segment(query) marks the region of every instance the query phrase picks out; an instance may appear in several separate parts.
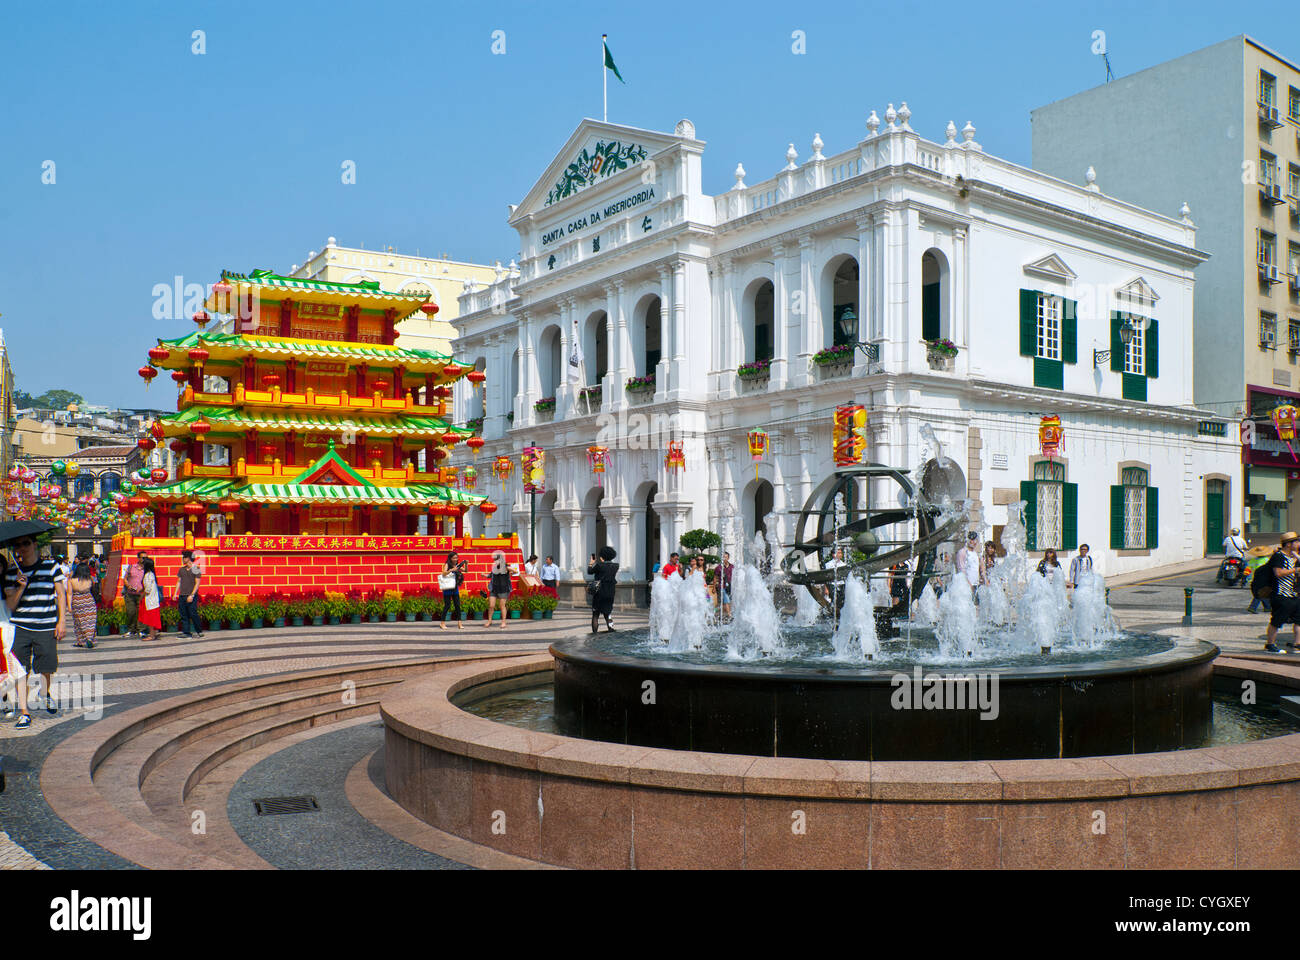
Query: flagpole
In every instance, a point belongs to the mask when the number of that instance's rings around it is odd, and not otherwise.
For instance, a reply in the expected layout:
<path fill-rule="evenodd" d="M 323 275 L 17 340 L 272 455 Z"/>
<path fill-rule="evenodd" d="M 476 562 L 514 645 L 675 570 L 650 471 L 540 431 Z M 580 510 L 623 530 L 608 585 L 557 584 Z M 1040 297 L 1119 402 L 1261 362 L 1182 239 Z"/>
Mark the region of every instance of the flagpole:
<path fill-rule="evenodd" d="M 602 77 L 603 105 L 603 121 L 607 123 L 607 70 L 605 64 L 605 51 L 607 35 L 602 35 L 601 71 Z"/>

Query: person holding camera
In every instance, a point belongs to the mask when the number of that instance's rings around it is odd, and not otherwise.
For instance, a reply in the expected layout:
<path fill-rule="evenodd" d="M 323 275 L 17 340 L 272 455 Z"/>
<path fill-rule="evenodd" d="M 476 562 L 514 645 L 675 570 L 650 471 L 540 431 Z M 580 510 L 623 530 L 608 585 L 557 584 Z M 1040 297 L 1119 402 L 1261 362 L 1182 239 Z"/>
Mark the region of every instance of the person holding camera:
<path fill-rule="evenodd" d="M 444 630 L 447 617 L 454 607 L 455 619 L 458 629 L 463 629 L 462 614 L 460 599 L 460 588 L 463 583 L 467 563 L 460 559 L 456 552 L 452 551 L 447 557 L 444 570 L 438 577 L 439 586 L 442 592 L 443 606 L 442 617 L 439 622 L 440 629 Z"/>

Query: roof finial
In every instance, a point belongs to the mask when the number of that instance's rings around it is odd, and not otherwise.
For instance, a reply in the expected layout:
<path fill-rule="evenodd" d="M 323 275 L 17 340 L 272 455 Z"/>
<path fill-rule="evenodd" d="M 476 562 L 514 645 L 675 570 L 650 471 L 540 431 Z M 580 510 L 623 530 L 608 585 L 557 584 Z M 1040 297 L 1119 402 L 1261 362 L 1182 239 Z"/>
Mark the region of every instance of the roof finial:
<path fill-rule="evenodd" d="M 877 132 L 880 125 L 880 120 L 875 110 L 873 108 L 866 122 L 869 132 L 869 137 L 877 136 Z"/>
<path fill-rule="evenodd" d="M 822 153 L 822 148 L 824 145 L 819 133 L 815 133 L 811 146 L 814 153 L 810 159 L 813 161 L 825 160 L 824 155 Z"/>
<path fill-rule="evenodd" d="M 1086 184 L 1085 189 L 1091 192 L 1100 192 L 1100 188 L 1096 185 L 1096 171 L 1090 164 L 1085 173 L 1085 178 Z"/>
<path fill-rule="evenodd" d="M 733 189 L 740 190 L 746 189 L 746 185 L 743 180 L 746 174 L 743 164 L 738 162 L 734 175 L 736 182 Z"/>
<path fill-rule="evenodd" d="M 947 125 L 945 132 L 946 136 L 947 145 L 952 146 L 956 145 L 955 140 L 956 142 L 957 129 L 954 122 L 950 120 Z"/>
<path fill-rule="evenodd" d="M 889 103 L 885 114 L 885 119 L 887 124 L 886 131 L 892 131 L 897 129 L 895 123 L 897 116 L 897 114 L 892 103 Z"/>
<path fill-rule="evenodd" d="M 1181 220 L 1184 224 L 1190 225 L 1194 224 L 1190 216 L 1190 206 L 1184 201 L 1180 208 L 1179 213 Z"/>
<path fill-rule="evenodd" d="M 786 152 L 786 156 L 788 163 L 784 170 L 793 170 L 797 169 L 796 159 L 798 155 L 793 143 L 791 141 Z"/>
<path fill-rule="evenodd" d="M 909 124 L 911 112 L 907 105 L 906 101 L 903 101 L 898 112 L 898 117 L 901 122 L 901 129 L 909 131 L 912 129 Z"/>

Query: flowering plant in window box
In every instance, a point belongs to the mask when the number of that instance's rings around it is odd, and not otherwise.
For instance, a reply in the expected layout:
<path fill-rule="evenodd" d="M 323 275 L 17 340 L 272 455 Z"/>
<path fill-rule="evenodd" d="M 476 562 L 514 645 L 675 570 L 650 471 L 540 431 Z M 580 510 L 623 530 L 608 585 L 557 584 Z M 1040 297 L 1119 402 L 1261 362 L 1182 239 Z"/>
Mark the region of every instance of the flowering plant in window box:
<path fill-rule="evenodd" d="M 601 397 L 602 393 L 602 384 L 598 384 L 586 387 L 580 389 L 580 394 L 583 398 L 592 399 L 597 399 Z"/>
<path fill-rule="evenodd" d="M 534 410 L 540 413 L 554 410 L 556 405 L 556 398 L 553 396 L 539 400 L 534 403 Z"/>
<path fill-rule="evenodd" d="M 927 347 L 927 351 L 930 355 L 945 358 L 952 358 L 956 356 L 960 349 L 947 338 L 939 338 L 941 339 L 926 340 L 924 341 Z"/>
<path fill-rule="evenodd" d="M 645 390 L 653 390 L 655 387 L 655 376 L 653 373 L 646 376 L 640 377 L 629 377 L 625 384 L 625 389 L 629 392 Z"/>
<path fill-rule="evenodd" d="M 822 349 L 812 356 L 813 363 L 819 366 L 826 366 L 851 364 L 853 360 L 854 347 L 850 343 Z"/>
<path fill-rule="evenodd" d="M 467 420 L 466 427 L 477 434 L 482 432 L 482 429 L 484 421 L 484 417 L 478 417 Z"/>
<path fill-rule="evenodd" d="M 508 422 L 513 423 L 514 417 L 514 411 L 509 411 L 506 415 Z"/>
<path fill-rule="evenodd" d="M 770 376 L 771 360 L 761 359 L 740 365 L 737 370 L 738 376 L 743 380 L 751 380 L 765 378 Z"/>

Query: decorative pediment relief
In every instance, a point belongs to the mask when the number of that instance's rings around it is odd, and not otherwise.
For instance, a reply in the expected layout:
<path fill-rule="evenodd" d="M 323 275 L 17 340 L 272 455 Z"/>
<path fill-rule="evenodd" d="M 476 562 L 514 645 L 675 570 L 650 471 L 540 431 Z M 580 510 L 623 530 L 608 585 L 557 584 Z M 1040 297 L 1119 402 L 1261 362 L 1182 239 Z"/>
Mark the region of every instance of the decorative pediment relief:
<path fill-rule="evenodd" d="M 1139 275 L 1116 290 L 1117 298 L 1137 305 L 1152 305 L 1159 300 L 1159 296 L 1145 279 Z"/>
<path fill-rule="evenodd" d="M 1025 264 L 1023 270 L 1027 274 L 1068 284 L 1078 276 L 1065 262 L 1061 257 L 1055 254 L 1051 254 L 1038 260 Z"/>

